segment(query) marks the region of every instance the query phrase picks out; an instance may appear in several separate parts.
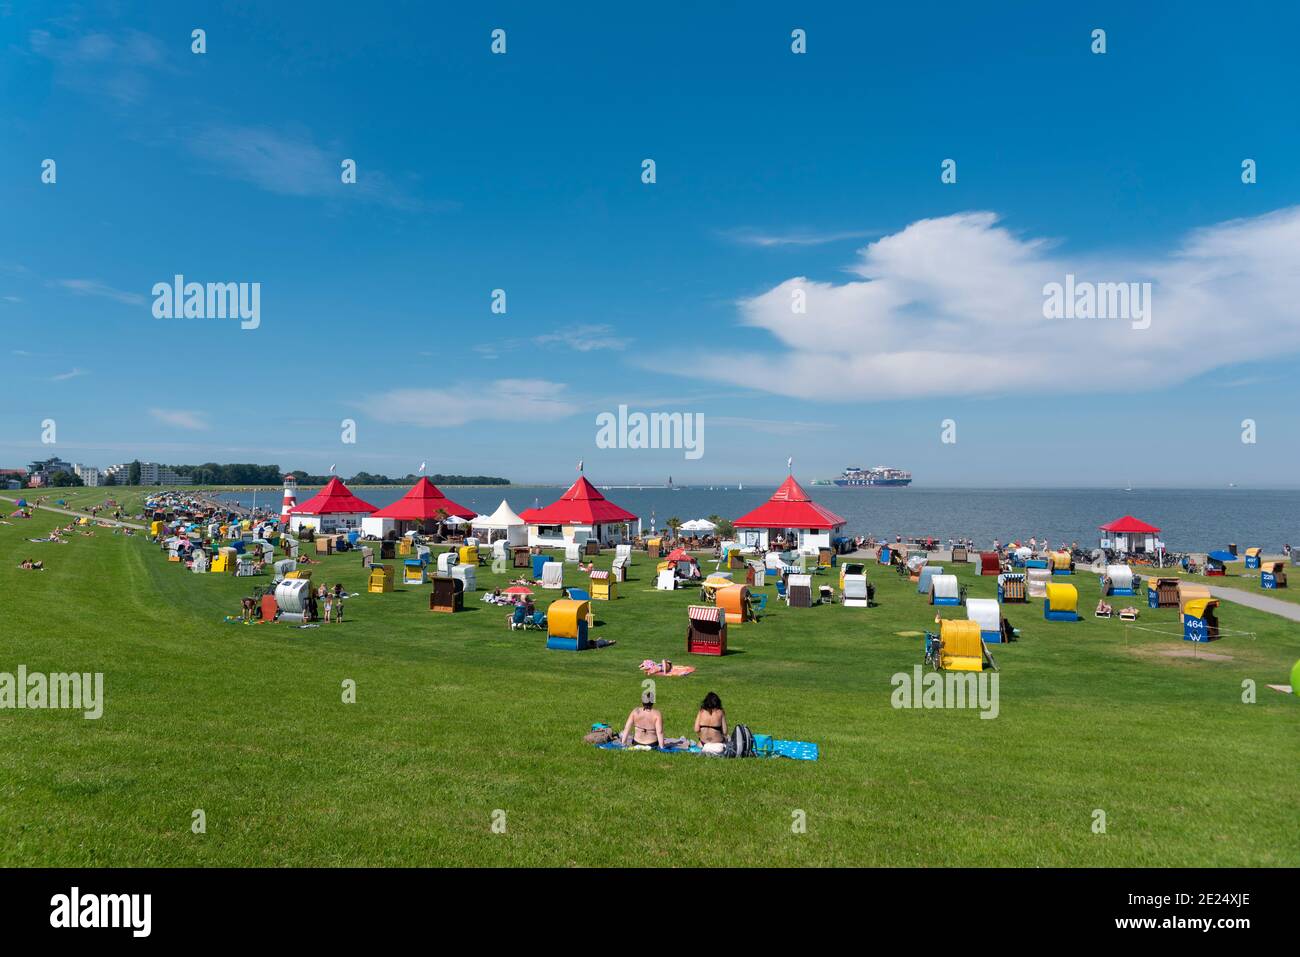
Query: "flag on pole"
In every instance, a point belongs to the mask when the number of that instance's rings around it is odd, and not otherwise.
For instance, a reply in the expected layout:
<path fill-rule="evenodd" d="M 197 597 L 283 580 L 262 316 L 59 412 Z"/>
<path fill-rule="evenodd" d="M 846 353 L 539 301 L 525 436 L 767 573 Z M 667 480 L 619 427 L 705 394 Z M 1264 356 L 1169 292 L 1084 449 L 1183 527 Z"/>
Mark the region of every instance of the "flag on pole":
<path fill-rule="evenodd" d="M 426 468 L 426 462 L 421 462 L 418 470 L 418 474 L 422 475 Z"/>
<path fill-rule="evenodd" d="M 335 473 L 336 465 L 332 463 L 329 469 L 330 474 L 334 474 Z"/>
<path fill-rule="evenodd" d="M 792 467 L 793 459 L 792 457 L 788 457 L 787 462 L 787 467 L 788 471 L 792 471 Z"/>
<path fill-rule="evenodd" d="M 577 464 L 577 468 L 579 472 L 583 472 L 583 461 L 584 460 L 580 459 Z"/>

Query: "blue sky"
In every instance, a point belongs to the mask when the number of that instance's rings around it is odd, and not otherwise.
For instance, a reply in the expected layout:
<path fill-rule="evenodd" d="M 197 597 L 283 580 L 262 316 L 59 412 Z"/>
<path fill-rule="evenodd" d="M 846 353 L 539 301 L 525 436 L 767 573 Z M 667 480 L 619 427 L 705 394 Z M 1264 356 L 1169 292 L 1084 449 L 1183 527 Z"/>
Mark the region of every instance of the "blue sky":
<path fill-rule="evenodd" d="M 800 478 L 831 477 L 847 464 L 904 466 L 926 485 L 1295 485 L 1298 430 L 1290 387 L 1300 339 L 1300 178 L 1294 37 L 1300 16 L 1277 5 L 1082 5 L 823 5 L 809 14 L 781 4 L 672 5 L 616 11 L 603 5 L 494 4 L 466 13 L 418 4 L 0 4 L 0 320 L 8 340 L 1 354 L 0 466 L 51 454 L 102 466 L 126 459 L 277 462 L 286 468 L 491 473 L 522 481 L 567 480 L 580 457 L 596 481 L 779 481 L 789 455 Z M 1042 285 L 1067 273 L 1102 281 L 1154 282 L 1152 324 L 1042 317 Z M 595 417 L 622 404 L 634 410 L 705 414 L 705 455 L 692 462 L 679 450 L 597 449 Z M 261 324 L 154 318 L 152 287 L 180 273 L 197 282 L 261 282 Z M 357 160 L 358 183 L 340 183 L 342 159 Z M 492 29 L 506 29 L 507 54 L 490 53 Z M 40 444 L 43 419 L 57 422 L 57 445 Z M 792 29 L 807 30 L 807 54 L 791 53 Z M 1257 161 L 1258 183 L 1241 183 L 1242 159 Z M 207 53 L 190 52 L 193 28 L 207 30 Z M 1106 54 L 1090 52 L 1092 29 L 1106 29 Z M 940 163 L 956 159 L 957 183 L 941 183 Z M 56 159 L 57 183 L 41 183 L 43 159 Z M 808 314 L 788 309 L 794 290 L 807 292 Z M 344 418 L 357 421 L 357 443 L 340 441 Z M 655 159 L 657 182 L 641 183 L 643 159 Z M 505 316 L 489 309 L 496 288 L 507 293 Z M 1245 418 L 1256 420 L 1257 442 L 1240 441 Z M 940 442 L 944 419 L 956 421 L 956 443 Z"/>

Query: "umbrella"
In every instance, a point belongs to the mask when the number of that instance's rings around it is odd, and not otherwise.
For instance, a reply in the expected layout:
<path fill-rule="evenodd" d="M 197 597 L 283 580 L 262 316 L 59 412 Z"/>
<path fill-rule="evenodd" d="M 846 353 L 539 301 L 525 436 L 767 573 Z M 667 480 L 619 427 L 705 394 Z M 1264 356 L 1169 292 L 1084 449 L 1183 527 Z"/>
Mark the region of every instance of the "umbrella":
<path fill-rule="evenodd" d="M 667 556 L 666 561 L 672 562 L 683 561 L 689 561 L 693 560 L 687 551 L 681 548 L 676 548 Z"/>
<path fill-rule="evenodd" d="M 533 594 L 532 589 L 526 586 L 516 585 L 505 589 L 503 593 L 509 595 L 529 595 Z"/>
<path fill-rule="evenodd" d="M 1238 557 L 1227 551 L 1219 550 L 1208 553 L 1208 558 L 1217 562 L 1224 563 L 1236 561 Z"/>
<path fill-rule="evenodd" d="M 456 515 L 452 515 L 445 519 L 445 523 L 449 525 L 459 525 L 468 524 L 467 520 Z"/>
<path fill-rule="evenodd" d="M 695 519 L 685 522 L 680 526 L 680 530 L 687 531 L 714 531 L 716 527 L 715 523 L 711 522 L 706 519 Z"/>

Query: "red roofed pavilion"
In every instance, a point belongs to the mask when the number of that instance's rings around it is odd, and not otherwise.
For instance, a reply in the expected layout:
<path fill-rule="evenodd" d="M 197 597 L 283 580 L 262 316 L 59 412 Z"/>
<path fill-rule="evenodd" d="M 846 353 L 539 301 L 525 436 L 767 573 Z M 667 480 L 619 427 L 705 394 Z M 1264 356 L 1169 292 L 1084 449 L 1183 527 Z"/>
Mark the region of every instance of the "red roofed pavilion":
<path fill-rule="evenodd" d="M 468 520 L 476 517 L 476 512 L 452 501 L 426 477 L 421 477 L 401 499 L 374 512 L 372 517 L 408 521 L 437 521 L 440 510 L 447 516 L 456 516 Z"/>
<path fill-rule="evenodd" d="M 544 507 L 523 510 L 519 516 L 529 525 L 529 545 L 557 547 L 589 539 L 605 544 L 613 544 L 625 540 L 624 524 L 633 535 L 639 533 L 640 519 L 635 515 L 609 501 L 584 476 L 580 477 L 556 502 Z"/>
<path fill-rule="evenodd" d="M 844 527 L 846 519 L 813 501 L 791 474 L 765 503 L 733 522 L 735 528 L 752 530 L 743 534 L 743 544 L 764 548 L 768 547 L 769 539 L 785 533 L 792 533 L 803 552 L 831 546 L 832 535 Z"/>
<path fill-rule="evenodd" d="M 1161 551 L 1163 546 L 1156 536 L 1161 529 L 1129 515 L 1120 518 L 1098 527 L 1104 534 L 1101 541 L 1102 547 L 1125 553 L 1129 552 L 1144 553 Z"/>
<path fill-rule="evenodd" d="M 290 513 L 290 527 L 292 531 L 299 531 L 306 526 L 310 526 L 317 532 L 326 534 L 347 529 L 359 527 L 363 518 L 375 512 L 376 507 L 356 497 L 339 478 L 333 477 L 315 496 L 292 509 Z"/>

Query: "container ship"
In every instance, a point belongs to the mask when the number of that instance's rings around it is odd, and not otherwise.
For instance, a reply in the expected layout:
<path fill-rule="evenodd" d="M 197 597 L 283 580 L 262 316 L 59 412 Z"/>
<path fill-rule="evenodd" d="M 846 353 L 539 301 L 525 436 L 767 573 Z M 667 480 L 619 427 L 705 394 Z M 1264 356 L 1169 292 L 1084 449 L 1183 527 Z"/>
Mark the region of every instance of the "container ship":
<path fill-rule="evenodd" d="M 872 468 L 849 467 L 844 470 L 841 477 L 832 481 L 818 481 L 813 484 L 832 484 L 842 487 L 866 487 L 870 486 L 893 487 L 909 486 L 913 478 L 910 472 L 886 466 L 877 466 Z"/>

